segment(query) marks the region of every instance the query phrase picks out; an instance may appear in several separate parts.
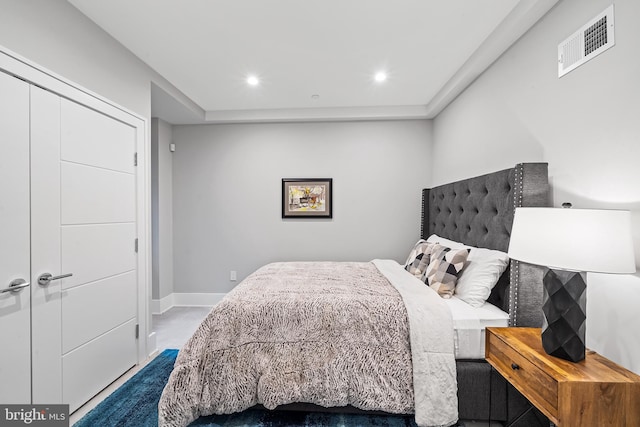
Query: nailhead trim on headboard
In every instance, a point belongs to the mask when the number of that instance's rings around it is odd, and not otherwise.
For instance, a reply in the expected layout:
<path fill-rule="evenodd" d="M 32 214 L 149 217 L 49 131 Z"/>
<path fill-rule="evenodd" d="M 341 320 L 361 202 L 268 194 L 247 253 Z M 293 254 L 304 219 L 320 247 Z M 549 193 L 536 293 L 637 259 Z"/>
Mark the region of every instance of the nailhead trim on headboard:
<path fill-rule="evenodd" d="M 509 313 L 510 317 L 509 322 L 509 326 L 517 326 L 518 300 L 520 267 L 518 260 L 510 260 L 510 277 L 511 285 L 509 306 L 510 308 Z M 523 186 L 523 164 L 519 164 L 515 166 L 514 184 L 515 190 L 513 194 L 513 204 L 514 214 L 516 208 L 522 206 Z"/>
<path fill-rule="evenodd" d="M 427 239 L 428 230 L 425 230 L 425 213 L 428 213 L 429 209 L 428 208 L 428 199 L 429 189 L 422 189 L 422 201 L 421 218 L 420 235 L 422 239 Z"/>

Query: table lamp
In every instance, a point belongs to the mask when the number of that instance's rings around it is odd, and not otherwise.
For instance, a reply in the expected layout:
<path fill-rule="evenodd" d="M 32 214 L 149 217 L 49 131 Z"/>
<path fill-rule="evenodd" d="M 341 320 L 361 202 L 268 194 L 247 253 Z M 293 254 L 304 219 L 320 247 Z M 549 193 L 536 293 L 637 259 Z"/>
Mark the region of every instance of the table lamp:
<path fill-rule="evenodd" d="M 508 252 L 509 258 L 550 268 L 543 277 L 543 306 L 542 344 L 545 351 L 550 355 L 575 362 L 585 359 L 586 293 L 586 272 L 613 273 L 635 273 L 636 269 L 631 231 L 630 211 L 618 210 L 575 209 L 566 202 L 563 208 L 538 208 L 528 207 L 516 208 Z"/>

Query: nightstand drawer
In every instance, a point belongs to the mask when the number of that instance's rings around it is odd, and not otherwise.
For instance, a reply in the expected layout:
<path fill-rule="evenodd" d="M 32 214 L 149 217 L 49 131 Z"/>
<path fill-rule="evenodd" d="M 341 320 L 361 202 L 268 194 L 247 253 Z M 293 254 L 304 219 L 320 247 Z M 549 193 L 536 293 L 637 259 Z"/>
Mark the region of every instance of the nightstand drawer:
<path fill-rule="evenodd" d="M 592 351 L 587 351 L 584 361 L 576 363 L 550 356 L 544 351 L 541 341 L 541 330 L 537 328 L 507 327 L 497 328 L 488 326 L 486 337 L 486 360 L 510 383 L 558 427 L 638 427 L 640 418 L 640 376 L 633 373 Z"/>
<path fill-rule="evenodd" d="M 556 419 L 558 412 L 558 385 L 557 381 L 525 358 L 524 356 L 493 334 L 488 334 L 487 359 L 506 379 L 528 399 L 543 411 L 548 417 Z"/>

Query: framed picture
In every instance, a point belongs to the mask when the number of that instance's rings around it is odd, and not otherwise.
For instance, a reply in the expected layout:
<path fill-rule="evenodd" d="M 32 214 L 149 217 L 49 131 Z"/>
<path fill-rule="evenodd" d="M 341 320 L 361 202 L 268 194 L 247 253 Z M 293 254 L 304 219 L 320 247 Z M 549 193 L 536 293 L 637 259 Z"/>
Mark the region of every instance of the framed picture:
<path fill-rule="evenodd" d="M 282 218 L 332 218 L 332 178 L 300 178 L 294 179 L 286 178 L 282 180 Z"/>

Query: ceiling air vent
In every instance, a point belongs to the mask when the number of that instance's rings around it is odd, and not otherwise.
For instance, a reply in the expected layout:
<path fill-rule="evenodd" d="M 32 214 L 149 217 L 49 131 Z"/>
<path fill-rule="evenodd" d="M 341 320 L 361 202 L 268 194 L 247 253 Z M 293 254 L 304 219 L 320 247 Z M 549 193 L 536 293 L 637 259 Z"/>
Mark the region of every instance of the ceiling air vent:
<path fill-rule="evenodd" d="M 604 11 L 581 28 L 575 33 L 558 45 L 558 76 L 561 77 L 581 65 L 613 46 L 615 44 L 614 35 L 614 8 L 612 4 Z"/>

